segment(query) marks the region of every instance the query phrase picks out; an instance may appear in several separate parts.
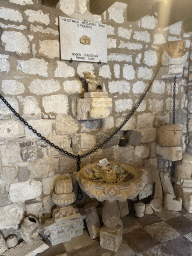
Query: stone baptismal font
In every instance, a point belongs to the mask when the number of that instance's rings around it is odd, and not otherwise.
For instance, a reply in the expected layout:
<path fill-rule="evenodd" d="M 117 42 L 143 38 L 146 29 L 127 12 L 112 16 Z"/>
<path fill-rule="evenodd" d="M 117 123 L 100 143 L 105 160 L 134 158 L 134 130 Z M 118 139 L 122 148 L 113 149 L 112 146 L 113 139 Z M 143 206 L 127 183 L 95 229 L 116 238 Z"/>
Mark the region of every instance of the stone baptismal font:
<path fill-rule="evenodd" d="M 123 227 L 122 222 L 120 218 L 120 213 L 118 203 L 117 201 L 123 202 L 129 199 L 134 199 L 142 190 L 145 185 L 145 180 L 147 173 L 144 169 L 139 169 L 135 167 L 125 163 L 117 163 L 105 161 L 101 163 L 101 160 L 99 165 L 96 163 L 88 165 L 81 169 L 77 175 L 77 179 L 82 190 L 91 198 L 95 198 L 99 201 L 105 201 L 102 211 L 102 218 L 104 225 L 100 231 L 100 244 L 103 248 L 117 252 L 122 240 L 122 235 Z"/>

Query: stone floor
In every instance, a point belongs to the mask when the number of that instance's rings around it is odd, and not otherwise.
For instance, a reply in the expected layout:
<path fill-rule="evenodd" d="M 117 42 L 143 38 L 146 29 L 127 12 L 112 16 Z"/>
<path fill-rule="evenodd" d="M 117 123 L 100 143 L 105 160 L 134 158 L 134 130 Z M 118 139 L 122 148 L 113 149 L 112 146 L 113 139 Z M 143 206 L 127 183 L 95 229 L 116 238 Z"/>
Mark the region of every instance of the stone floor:
<path fill-rule="evenodd" d="M 99 239 L 91 240 L 86 230 L 84 230 L 84 234 L 80 237 L 74 238 L 69 242 L 52 247 L 37 256 L 110 256 L 171 256 L 169 255 L 178 256 L 192 256 L 192 214 L 187 213 L 184 209 L 180 212 L 176 212 L 164 210 L 160 213 L 154 213 L 151 215 L 146 215 L 141 218 L 137 218 L 131 214 L 122 218 L 124 227 L 122 243 L 117 253 L 106 250 L 100 247 L 99 243 Z"/>

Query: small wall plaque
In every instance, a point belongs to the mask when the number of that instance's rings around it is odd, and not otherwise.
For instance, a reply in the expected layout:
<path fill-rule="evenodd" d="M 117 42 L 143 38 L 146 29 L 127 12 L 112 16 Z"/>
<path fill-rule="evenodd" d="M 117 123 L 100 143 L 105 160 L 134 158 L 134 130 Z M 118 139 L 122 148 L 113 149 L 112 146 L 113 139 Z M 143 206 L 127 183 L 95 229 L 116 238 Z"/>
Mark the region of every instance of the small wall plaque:
<path fill-rule="evenodd" d="M 63 17 L 59 17 L 60 37 L 61 59 L 64 60 L 87 61 L 88 62 L 100 62 L 107 63 L 107 34 L 106 25 L 84 21 L 68 18 Z"/>

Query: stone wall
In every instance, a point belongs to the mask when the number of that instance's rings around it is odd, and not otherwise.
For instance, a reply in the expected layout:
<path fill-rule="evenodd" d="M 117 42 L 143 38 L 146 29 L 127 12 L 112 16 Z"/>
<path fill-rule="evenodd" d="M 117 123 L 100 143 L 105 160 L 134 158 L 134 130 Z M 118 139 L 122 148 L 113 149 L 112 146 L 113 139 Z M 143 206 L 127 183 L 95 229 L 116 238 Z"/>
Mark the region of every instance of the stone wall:
<path fill-rule="evenodd" d="M 190 46 L 190 34 L 183 33 L 182 26 L 182 21 L 163 30 L 158 29 L 158 16 L 146 16 L 136 22 L 127 22 L 126 17 L 127 4 L 116 2 L 101 16 L 89 14 L 87 0 L 62 0 L 54 7 L 43 6 L 39 0 L 1 0 L 0 7 L 0 69 L 1 77 L 0 85 L 2 94 L 8 101 L 35 129 L 52 142 L 71 153 L 81 154 L 91 149 L 98 143 L 102 142 L 107 135 L 120 125 L 147 85 L 158 60 L 158 48 L 164 46 L 168 40 L 185 39 L 188 52 Z M 15 227 L 20 223 L 24 211 L 31 212 L 39 216 L 50 211 L 52 204 L 50 198 L 54 181 L 60 174 L 76 172 L 76 161 L 62 154 L 42 141 L 19 121 L 0 100 L 0 153 L 1 157 L 0 168 L 0 229 Z M 141 145 L 132 144 L 125 147 L 118 146 L 121 133 L 96 153 L 82 160 L 82 166 L 89 162 L 93 162 L 104 158 L 143 165 L 150 165 L 157 166 L 156 148 L 156 128 L 165 123 L 171 123 L 172 107 L 172 91 L 173 81 L 166 81 L 158 79 L 154 82 L 149 93 L 135 114 L 123 128 L 124 131 L 133 130 L 141 133 Z M 58 16 L 64 16 L 107 24 L 108 42 L 108 63 L 106 64 L 60 61 Z M 76 114 L 76 101 L 81 95 L 83 87 L 79 77 L 85 71 L 90 71 L 104 79 L 105 89 L 113 100 L 113 105 L 110 117 L 102 120 L 88 121 L 77 121 Z M 176 121 L 181 124 L 183 131 L 182 148 L 186 151 L 187 117 L 187 100 L 186 89 L 188 77 L 188 66 L 185 65 L 183 76 L 177 79 L 176 102 Z M 170 163 L 165 163 L 168 168 Z"/>

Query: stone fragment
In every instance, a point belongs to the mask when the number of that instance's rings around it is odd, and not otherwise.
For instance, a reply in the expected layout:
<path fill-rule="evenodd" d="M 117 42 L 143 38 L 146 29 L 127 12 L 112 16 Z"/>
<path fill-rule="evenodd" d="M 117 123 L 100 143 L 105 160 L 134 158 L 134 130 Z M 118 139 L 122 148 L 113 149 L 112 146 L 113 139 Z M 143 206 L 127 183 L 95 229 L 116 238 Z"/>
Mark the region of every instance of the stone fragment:
<path fill-rule="evenodd" d="M 2 234 L 0 232 L 0 255 L 1 255 L 6 251 L 8 250 L 8 247 L 4 238 Z"/>
<path fill-rule="evenodd" d="M 99 237 L 100 233 L 100 223 L 99 219 L 95 206 L 90 206 L 92 207 L 87 207 L 85 208 L 86 216 L 86 222 L 89 233 L 91 239 L 95 239 L 95 238 Z"/>
<path fill-rule="evenodd" d="M 19 54 L 25 54 L 30 52 L 29 46 L 29 42 L 25 35 L 20 32 L 12 31 L 4 31 L 1 37 L 2 43 L 5 47 L 5 49 L 6 51 L 15 52 Z"/>
<path fill-rule="evenodd" d="M 158 78 L 161 79 L 172 79 L 176 76 L 180 76 L 179 75 L 183 74 L 183 64 L 178 64 L 180 65 L 171 65 L 163 67 L 161 67 L 158 74 Z"/>
<path fill-rule="evenodd" d="M 1 87 L 3 92 L 6 94 L 12 95 L 16 95 L 24 93 L 25 88 L 23 84 L 24 83 L 21 83 L 15 80 L 3 80 L 2 83 Z"/>
<path fill-rule="evenodd" d="M 20 232 L 21 236 L 25 243 L 29 244 L 33 241 L 37 239 L 38 235 L 39 235 L 40 227 L 38 220 L 34 217 L 30 215 L 31 216 L 25 217 L 21 225 Z"/>
<path fill-rule="evenodd" d="M 7 245 L 9 249 L 15 247 L 18 243 L 18 239 L 16 235 L 12 234 L 13 235 L 9 235 L 6 240 Z"/>
<path fill-rule="evenodd" d="M 41 253 L 49 248 L 49 246 L 40 239 L 38 239 L 28 244 L 27 244 L 24 242 L 21 243 L 17 246 L 9 250 L 4 256 L 17 256 L 15 255 L 24 256 L 34 256 Z"/>
<path fill-rule="evenodd" d="M 62 222 L 56 223 L 55 223 L 52 221 L 51 220 L 46 222 L 44 225 L 44 232 L 47 236 L 48 235 L 50 241 L 52 245 L 56 245 L 65 242 L 70 241 L 73 237 L 77 237 L 78 236 L 83 235 L 83 230 L 84 226 L 83 221 L 85 217 L 83 216 L 82 216 L 75 219 L 67 220 Z"/>
<path fill-rule="evenodd" d="M 166 194 L 164 198 L 164 205 L 165 209 L 173 211 L 181 211 L 182 209 L 182 200 L 183 199 L 179 198 L 177 200 L 173 194 Z"/>
<path fill-rule="evenodd" d="M 8 205 L 4 207 L 0 207 L 0 229 L 7 229 L 12 227 L 14 228 L 18 228 L 18 223 L 19 225 L 22 219 L 23 219 L 24 211 L 24 207 L 22 203 L 16 203 L 18 204 L 14 204 Z"/>
<path fill-rule="evenodd" d="M 47 96 L 43 97 L 42 102 L 42 104 L 44 108 L 46 113 L 52 113 L 63 114 L 67 114 L 68 112 L 68 99 L 66 95 L 61 95 L 61 94 L 59 95 L 55 95 Z"/>
<path fill-rule="evenodd" d="M 144 213 L 148 215 L 149 215 L 153 214 L 153 210 L 150 204 L 146 204 L 145 207 L 145 212 Z"/>
<path fill-rule="evenodd" d="M 3 7 L 0 7 L 0 18 L 5 20 L 9 20 L 15 22 L 22 22 L 23 20 L 22 14 L 17 10 L 12 9 Z"/>
<path fill-rule="evenodd" d="M 59 9 L 66 14 L 70 16 L 71 15 L 73 14 L 75 10 L 76 4 L 75 0 L 66 0 L 64 1 L 59 1 L 58 6 Z"/>
<path fill-rule="evenodd" d="M 37 75 L 45 77 L 49 76 L 48 75 L 48 64 L 44 59 L 40 59 L 32 58 L 31 59 L 24 61 L 26 60 L 19 60 L 17 61 L 18 63 L 17 69 L 22 71 L 23 72 L 27 74 Z"/>
<path fill-rule="evenodd" d="M 40 41 L 40 46 L 39 53 L 49 58 L 58 58 L 60 57 L 59 48 L 59 41 L 57 40 L 43 40 L 45 41 Z"/>
<path fill-rule="evenodd" d="M 13 183 L 11 184 L 9 192 L 10 196 L 10 200 L 13 202 L 24 202 L 24 201 L 36 198 L 41 195 L 42 191 L 42 183 L 39 181 L 25 181 L 27 182 Z"/>
<path fill-rule="evenodd" d="M 42 10 L 39 10 L 37 11 L 29 9 L 30 10 L 26 10 L 25 13 L 28 18 L 28 20 L 30 23 L 37 22 L 47 25 L 50 23 L 50 20 L 48 12 L 47 14 L 44 14 Z"/>
<path fill-rule="evenodd" d="M 114 53 L 112 53 L 108 55 L 108 61 L 115 61 L 119 62 L 126 61 L 124 62 L 128 63 L 132 62 L 132 55 L 120 54 Z"/>
<path fill-rule="evenodd" d="M 141 143 L 153 142 L 156 141 L 156 128 L 146 128 L 141 130 L 140 129 L 141 139 Z"/>
<path fill-rule="evenodd" d="M 59 206 L 65 207 L 63 206 L 68 206 L 73 203 L 74 203 L 74 202 L 76 199 L 76 194 L 74 192 L 68 193 L 57 194 L 54 192 L 53 191 L 52 198 L 53 203 Z"/>
<path fill-rule="evenodd" d="M 33 1 L 31 0 L 9 0 L 9 2 L 20 5 L 28 5 L 33 4 Z"/>
<path fill-rule="evenodd" d="M 183 56 L 175 58 L 175 57 L 176 56 L 172 57 L 167 53 L 167 51 L 164 51 L 162 55 L 162 64 L 163 66 L 170 65 L 178 65 L 182 64 L 184 65 L 187 60 L 188 55 L 186 54 L 183 55 Z"/>
<path fill-rule="evenodd" d="M 26 214 L 26 215 L 30 215 L 34 216 L 39 219 L 42 217 L 43 211 L 42 202 L 32 202 L 25 204 Z"/>
<path fill-rule="evenodd" d="M 117 252 L 122 241 L 122 233 L 123 229 L 121 225 L 118 225 L 116 229 L 115 230 L 111 230 L 103 226 L 100 231 L 100 245 L 102 248 L 116 252 Z"/>
<path fill-rule="evenodd" d="M 178 161 L 182 159 L 182 148 L 180 147 L 165 147 L 158 145 L 156 147 L 156 151 L 157 155 L 159 155 L 163 157 L 168 160 L 173 161 Z"/>
<path fill-rule="evenodd" d="M 161 212 L 162 210 L 162 201 L 160 199 L 156 198 L 157 199 L 153 199 L 150 203 L 150 204 L 152 208 L 155 212 Z"/>
<path fill-rule="evenodd" d="M 120 217 L 124 217 L 129 214 L 128 202 L 126 201 L 122 202 L 118 201 L 120 212 Z"/>
<path fill-rule="evenodd" d="M 69 115 L 58 114 L 56 117 L 56 134 L 59 135 L 69 134 L 76 133 L 78 131 L 79 127 L 79 123 Z"/>
<path fill-rule="evenodd" d="M 159 145 L 167 147 L 176 147 L 180 146 L 181 142 L 182 132 L 181 126 L 179 125 L 173 124 L 171 125 L 165 125 L 160 127 L 157 132 L 157 140 Z"/>
<path fill-rule="evenodd" d="M 29 87 L 30 92 L 31 92 L 38 95 L 49 94 L 51 94 L 60 90 L 61 88 L 60 83 L 57 81 L 52 80 L 54 79 L 50 80 L 44 80 L 36 79 L 32 81 Z"/>
<path fill-rule="evenodd" d="M 160 172 L 160 176 L 163 189 L 164 195 L 166 194 L 170 194 L 174 195 L 174 193 L 172 185 L 170 180 L 169 175 L 168 173 Z"/>

